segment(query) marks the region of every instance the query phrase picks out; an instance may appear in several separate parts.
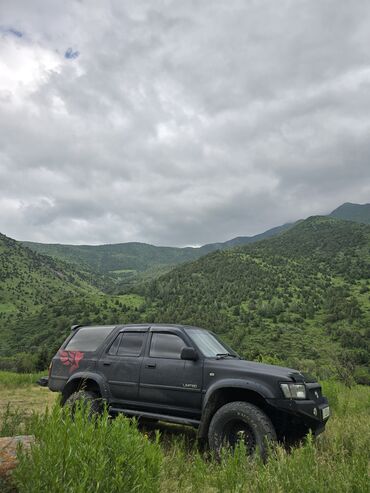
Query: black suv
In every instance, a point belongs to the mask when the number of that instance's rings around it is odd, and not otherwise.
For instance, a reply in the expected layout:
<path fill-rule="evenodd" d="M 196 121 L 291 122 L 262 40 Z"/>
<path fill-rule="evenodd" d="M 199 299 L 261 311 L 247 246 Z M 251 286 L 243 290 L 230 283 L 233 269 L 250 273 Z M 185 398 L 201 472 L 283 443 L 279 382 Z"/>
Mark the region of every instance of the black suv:
<path fill-rule="evenodd" d="M 320 384 L 292 369 L 243 360 L 213 333 L 197 327 L 176 325 L 138 325 L 98 326 L 73 326 L 72 332 L 53 359 L 50 367 L 48 385 L 51 390 L 62 392 L 62 404 L 73 404 L 80 400 L 90 401 L 92 411 L 101 411 L 102 402 L 106 402 L 111 413 L 123 413 L 128 416 L 136 416 L 141 419 L 158 420 L 194 426 L 198 429 L 198 439 L 207 442 L 213 450 L 219 451 L 223 443 L 233 447 L 239 439 L 244 440 L 248 453 L 252 454 L 257 450 L 265 456 L 267 441 L 279 440 L 290 443 L 302 438 L 311 430 L 315 434 L 322 432 L 329 416 L 328 400 L 322 396 Z"/>

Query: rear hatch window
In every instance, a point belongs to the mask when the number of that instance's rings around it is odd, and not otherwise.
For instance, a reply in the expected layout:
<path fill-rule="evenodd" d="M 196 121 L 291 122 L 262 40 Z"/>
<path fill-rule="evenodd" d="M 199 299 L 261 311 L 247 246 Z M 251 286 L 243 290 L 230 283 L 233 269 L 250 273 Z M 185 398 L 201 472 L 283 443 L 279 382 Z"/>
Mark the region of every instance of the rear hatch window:
<path fill-rule="evenodd" d="M 113 330 L 116 326 L 96 326 L 94 327 L 83 327 L 78 329 L 75 334 L 64 349 L 70 351 L 74 350 L 75 351 L 93 352 L 97 350 L 104 341 Z"/>

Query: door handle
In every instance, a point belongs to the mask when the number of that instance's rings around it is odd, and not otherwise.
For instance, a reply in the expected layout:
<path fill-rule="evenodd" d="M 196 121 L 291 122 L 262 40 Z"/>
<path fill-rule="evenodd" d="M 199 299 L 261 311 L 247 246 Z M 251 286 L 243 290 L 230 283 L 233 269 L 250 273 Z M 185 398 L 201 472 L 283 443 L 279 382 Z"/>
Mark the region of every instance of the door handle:
<path fill-rule="evenodd" d="M 112 364 L 109 362 L 103 362 L 103 365 L 105 366 L 109 366 Z"/>
<path fill-rule="evenodd" d="M 156 368 L 156 364 L 154 363 L 150 363 L 146 365 L 146 368 Z"/>

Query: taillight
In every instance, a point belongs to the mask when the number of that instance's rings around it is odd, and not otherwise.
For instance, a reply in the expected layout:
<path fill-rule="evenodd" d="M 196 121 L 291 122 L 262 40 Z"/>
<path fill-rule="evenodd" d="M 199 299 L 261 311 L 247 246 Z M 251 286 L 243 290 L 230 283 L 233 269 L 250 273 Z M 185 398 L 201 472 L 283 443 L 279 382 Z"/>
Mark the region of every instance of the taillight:
<path fill-rule="evenodd" d="M 51 362 L 48 368 L 48 376 L 50 380 L 52 367 L 52 362 Z"/>

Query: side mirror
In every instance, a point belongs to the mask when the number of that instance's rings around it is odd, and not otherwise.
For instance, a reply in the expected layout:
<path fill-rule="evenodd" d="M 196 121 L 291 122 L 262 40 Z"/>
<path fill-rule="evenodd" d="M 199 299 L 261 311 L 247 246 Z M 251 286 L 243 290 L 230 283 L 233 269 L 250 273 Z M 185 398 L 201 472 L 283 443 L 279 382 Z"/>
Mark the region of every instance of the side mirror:
<path fill-rule="evenodd" d="M 195 361 L 198 359 L 198 355 L 196 351 L 193 347 L 184 347 L 181 352 L 181 359 L 184 360 L 190 360 Z"/>

